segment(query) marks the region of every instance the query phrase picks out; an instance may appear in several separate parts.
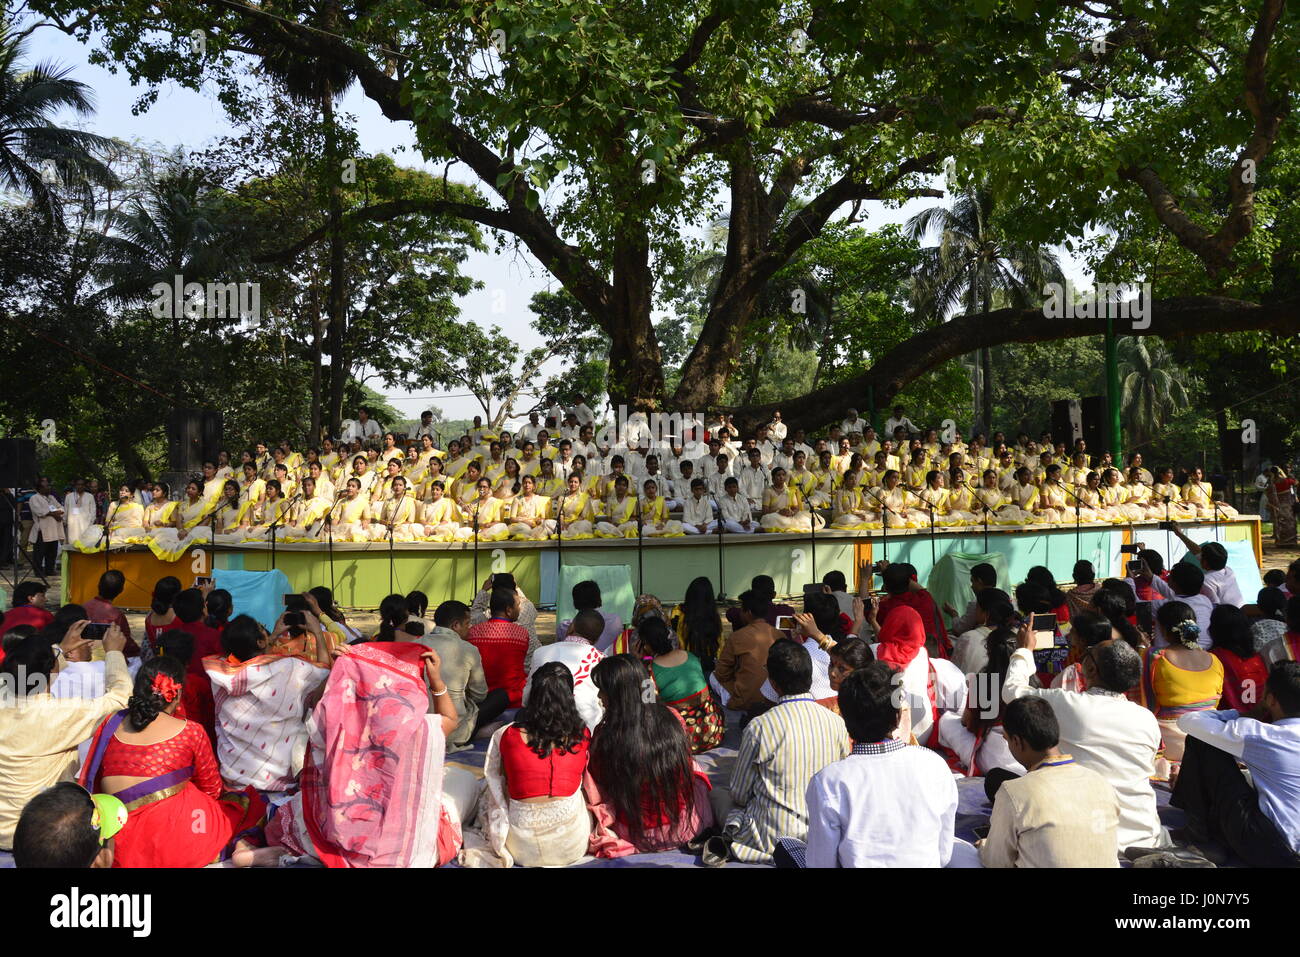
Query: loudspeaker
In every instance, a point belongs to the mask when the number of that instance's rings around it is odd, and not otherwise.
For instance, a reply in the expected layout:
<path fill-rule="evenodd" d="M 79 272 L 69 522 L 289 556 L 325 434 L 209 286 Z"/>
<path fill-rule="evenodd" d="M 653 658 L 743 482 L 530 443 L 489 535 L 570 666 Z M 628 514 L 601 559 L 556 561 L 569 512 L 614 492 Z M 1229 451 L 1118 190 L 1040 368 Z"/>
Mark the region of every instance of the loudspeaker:
<path fill-rule="evenodd" d="M 24 438 L 0 438 L 0 487 L 10 488 L 35 487 L 39 475 L 36 454 L 36 440 Z"/>
<path fill-rule="evenodd" d="M 1057 400 L 1052 403 L 1051 428 L 1054 440 L 1063 441 L 1072 449 L 1075 441 L 1080 438 L 1085 439 L 1090 454 L 1094 455 L 1107 450 L 1104 427 L 1106 407 L 1105 398 L 1094 396 L 1076 400 Z"/>
<path fill-rule="evenodd" d="M 223 435 L 223 415 L 219 412 L 203 411 L 202 416 L 202 459 L 217 462 L 218 454 L 222 449 Z"/>
<path fill-rule="evenodd" d="M 204 456 L 203 441 L 203 413 L 199 410 L 174 408 L 169 417 L 168 430 L 169 470 L 190 473 L 201 471 Z"/>

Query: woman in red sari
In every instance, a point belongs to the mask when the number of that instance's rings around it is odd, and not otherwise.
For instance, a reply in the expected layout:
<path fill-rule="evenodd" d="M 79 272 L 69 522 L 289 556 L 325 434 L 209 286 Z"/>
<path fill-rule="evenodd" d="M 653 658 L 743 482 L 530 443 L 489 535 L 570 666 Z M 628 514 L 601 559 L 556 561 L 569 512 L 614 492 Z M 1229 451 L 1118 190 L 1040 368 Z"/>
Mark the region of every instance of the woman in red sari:
<path fill-rule="evenodd" d="M 1218 605 L 1213 609 L 1209 626 L 1209 634 L 1213 642 L 1210 650 L 1222 663 L 1224 671 L 1223 694 L 1219 707 L 1245 713 L 1253 710 L 1262 700 L 1269 672 L 1268 665 L 1256 650 L 1250 628 L 1251 621 L 1242 609 L 1231 605 Z"/>
<path fill-rule="evenodd" d="M 283 853 L 276 849 L 255 848 L 265 816 L 265 802 L 251 788 L 239 795 L 222 795 L 222 781 L 208 738 L 199 723 L 174 717 L 182 696 L 186 669 L 178 659 L 162 656 L 147 661 L 138 672 L 126 710 L 109 715 L 97 729 L 80 781 L 89 791 L 113 794 L 129 809 L 128 823 L 116 837 L 114 867 L 198 867 L 228 859 L 237 867 L 271 863 Z"/>

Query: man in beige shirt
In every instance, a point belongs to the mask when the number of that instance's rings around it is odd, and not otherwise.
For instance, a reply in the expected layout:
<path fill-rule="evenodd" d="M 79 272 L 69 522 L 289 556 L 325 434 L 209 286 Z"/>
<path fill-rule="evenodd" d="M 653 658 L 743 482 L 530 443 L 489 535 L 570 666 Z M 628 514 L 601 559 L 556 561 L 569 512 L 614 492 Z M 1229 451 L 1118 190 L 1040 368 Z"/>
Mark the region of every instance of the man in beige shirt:
<path fill-rule="evenodd" d="M 760 691 L 767 680 L 767 654 L 773 643 L 784 636 L 765 620 L 768 603 L 765 597 L 751 590 L 741 594 L 737 617 L 743 625 L 726 637 L 709 683 L 719 694 L 725 707 L 754 714 L 766 709 L 771 704 Z"/>
<path fill-rule="evenodd" d="M 77 746 L 91 737 L 102 718 L 125 707 L 133 688 L 123 652 L 127 639 L 116 626 L 111 626 L 104 636 L 105 694 L 95 699 L 56 698 L 49 692 L 54 677 L 68 659 L 92 642 L 80 636 L 88 621 L 73 623 L 62 643 L 56 646 L 37 636 L 29 637 L 10 649 L 0 670 L 0 849 L 11 849 L 14 831 L 23 808 L 32 797 L 59 782 L 73 780 L 78 768 Z"/>
<path fill-rule="evenodd" d="M 979 843 L 980 861 L 987 867 L 1061 868 L 1118 868 L 1118 838 L 1119 802 L 1114 790 L 1103 776 L 1058 751 L 1059 725 L 1051 705 L 1041 698 L 1020 697 L 1004 707 L 1003 727 L 1012 754 L 1029 772 L 1006 781 L 996 791 L 988 837 Z"/>

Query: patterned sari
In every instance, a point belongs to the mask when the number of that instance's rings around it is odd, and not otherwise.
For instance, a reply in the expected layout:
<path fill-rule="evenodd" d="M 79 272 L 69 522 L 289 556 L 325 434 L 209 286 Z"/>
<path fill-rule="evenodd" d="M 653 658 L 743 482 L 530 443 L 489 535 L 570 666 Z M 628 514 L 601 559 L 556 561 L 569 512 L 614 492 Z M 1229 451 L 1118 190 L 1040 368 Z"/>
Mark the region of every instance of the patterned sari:
<path fill-rule="evenodd" d="M 371 642 L 355 646 L 333 666 L 323 696 L 308 721 L 309 748 L 298 794 L 281 808 L 268 831 L 268 839 L 295 854 L 315 857 L 330 867 L 433 867 L 454 858 L 461 845 L 460 825 L 447 814 L 442 797 L 445 743 L 440 716 L 427 714 L 428 698 L 419 656 L 427 649 L 411 642 Z"/>

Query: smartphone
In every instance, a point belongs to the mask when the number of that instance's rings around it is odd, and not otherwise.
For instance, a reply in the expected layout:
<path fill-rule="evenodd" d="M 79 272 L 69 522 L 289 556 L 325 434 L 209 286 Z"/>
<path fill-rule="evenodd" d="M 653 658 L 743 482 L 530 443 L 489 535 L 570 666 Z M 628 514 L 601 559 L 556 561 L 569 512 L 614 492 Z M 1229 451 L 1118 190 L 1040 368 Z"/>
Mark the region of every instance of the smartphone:
<path fill-rule="evenodd" d="M 810 595 L 815 595 L 824 594 L 824 586 L 819 582 L 806 584 L 803 587 L 803 594 L 804 600 L 806 603 Z"/>
<path fill-rule="evenodd" d="M 1057 615 L 1050 613 L 1032 614 L 1031 627 L 1035 637 L 1034 650 L 1043 650 L 1055 647 L 1055 631 L 1057 623 Z"/>
<path fill-rule="evenodd" d="M 1158 529 L 1172 532 L 1175 528 L 1175 524 L 1170 521 L 1160 521 L 1158 524 Z"/>
<path fill-rule="evenodd" d="M 990 825 L 979 825 L 972 828 L 972 830 L 977 840 L 983 840 L 987 839 L 990 829 Z"/>
<path fill-rule="evenodd" d="M 306 622 L 305 615 L 301 612 L 286 612 L 283 616 L 283 623 L 287 626 L 305 626 Z"/>
<path fill-rule="evenodd" d="M 1134 543 L 1130 544 L 1122 544 L 1120 548 L 1120 554 L 1132 554 L 1136 555 L 1139 551 L 1141 546 L 1140 543 Z"/>
<path fill-rule="evenodd" d="M 284 593 L 282 596 L 282 604 L 288 606 L 290 603 L 302 598 L 302 595 L 298 593 Z"/>
<path fill-rule="evenodd" d="M 1135 578 L 1141 574 L 1142 570 L 1142 560 L 1131 560 L 1126 563 L 1126 569 L 1128 577 Z"/>
<path fill-rule="evenodd" d="M 200 576 L 195 578 L 194 587 L 199 588 L 207 587 L 212 585 L 214 580 L 211 576 Z"/>
<path fill-rule="evenodd" d="M 795 629 L 796 625 L 794 618 L 788 615 L 781 615 L 776 617 L 775 628 L 781 631 L 791 631 Z"/>
<path fill-rule="evenodd" d="M 94 640 L 100 640 L 104 637 L 109 627 L 114 623 L 107 621 L 96 621 L 92 620 L 83 630 L 81 634 L 82 638 Z"/>
<path fill-rule="evenodd" d="M 1138 627 L 1148 635 L 1152 633 L 1153 629 L 1153 618 L 1152 603 L 1149 601 L 1140 601 L 1136 603 L 1136 615 Z"/>

